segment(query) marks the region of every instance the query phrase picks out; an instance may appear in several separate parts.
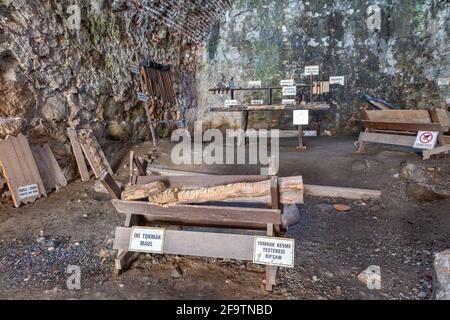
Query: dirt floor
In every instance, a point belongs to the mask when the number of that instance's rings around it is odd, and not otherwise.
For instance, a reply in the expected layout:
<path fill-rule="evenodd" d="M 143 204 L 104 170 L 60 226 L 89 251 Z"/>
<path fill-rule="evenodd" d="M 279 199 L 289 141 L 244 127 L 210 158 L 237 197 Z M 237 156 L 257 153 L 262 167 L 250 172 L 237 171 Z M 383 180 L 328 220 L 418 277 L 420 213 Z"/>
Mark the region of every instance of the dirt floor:
<path fill-rule="evenodd" d="M 358 188 L 379 189 L 384 193 L 379 201 L 351 201 L 339 199 L 305 197 L 305 204 L 300 206 L 302 222 L 289 229 L 288 236 L 296 239 L 296 268 L 280 270 L 279 284 L 271 294 L 264 291 L 264 268 L 236 261 L 141 254 L 126 272 L 118 276 L 113 273 L 115 251 L 111 249 L 116 226 L 123 225 L 124 218 L 110 205 L 108 194 L 96 193 L 93 188 L 94 181 L 83 183 L 75 180 L 65 188 L 33 204 L 16 209 L 11 206 L 0 207 L 0 298 L 7 299 L 167 299 L 244 299 L 432 299 L 434 253 L 450 248 L 450 199 L 419 203 L 407 194 L 408 183 L 398 175 L 404 161 L 422 166 L 432 174 L 439 174 L 445 187 L 450 183 L 450 167 L 449 156 L 441 156 L 422 162 L 420 156 L 412 151 L 373 145 L 367 155 L 354 154 L 353 137 L 320 137 L 305 139 L 309 146 L 306 151 L 297 151 L 295 139 L 282 139 L 280 151 L 280 176 L 303 175 L 305 183 Z M 170 161 L 171 142 L 161 140 L 155 165 L 176 169 L 221 174 L 259 174 L 258 166 L 174 166 Z M 371 264 L 381 267 L 381 290 L 370 290 L 357 280 L 357 276 Z M 70 264 L 81 267 L 81 290 L 70 290 L 66 288 L 67 268 Z M 116 179 L 126 181 L 128 174 L 128 157 L 124 157 Z M 138 155 L 144 155 L 152 149 L 150 142 L 132 147 Z M 349 204 L 350 212 L 337 212 L 332 205 L 337 203 Z"/>

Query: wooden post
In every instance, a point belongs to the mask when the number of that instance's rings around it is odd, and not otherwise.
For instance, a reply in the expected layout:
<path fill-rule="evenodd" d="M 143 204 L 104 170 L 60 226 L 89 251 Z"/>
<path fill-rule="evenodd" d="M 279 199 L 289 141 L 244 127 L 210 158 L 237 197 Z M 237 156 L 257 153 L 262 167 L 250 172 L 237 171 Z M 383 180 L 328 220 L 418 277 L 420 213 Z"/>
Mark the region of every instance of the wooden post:
<path fill-rule="evenodd" d="M 304 149 L 307 147 L 304 145 L 303 138 L 303 127 L 304 126 L 300 125 L 298 127 L 298 143 L 299 141 L 298 149 Z"/>
<path fill-rule="evenodd" d="M 276 281 L 277 267 L 267 265 L 266 268 L 266 291 L 272 291 L 274 285 L 276 285 Z M 274 175 L 271 180 L 271 205 L 272 209 L 279 209 L 279 203 L 278 182 L 278 178 Z M 271 237 L 274 236 L 274 230 L 275 228 L 274 224 L 267 224 L 267 236 Z"/>
<path fill-rule="evenodd" d="M 245 136 L 248 127 L 248 123 L 249 111 L 245 110 L 243 111 L 242 111 L 240 128 L 243 132 L 243 137 L 239 137 L 238 145 L 242 145 L 244 143 L 245 145 L 246 138 L 246 134 Z"/>
<path fill-rule="evenodd" d="M 134 151 L 130 151 L 129 168 L 129 183 L 131 186 L 133 178 L 134 174 Z"/>
<path fill-rule="evenodd" d="M 115 260 L 115 266 L 114 273 L 118 275 L 119 274 L 120 274 L 122 270 L 126 268 L 137 256 L 138 255 L 133 252 L 129 252 L 128 250 L 123 250 L 119 249 L 118 252 L 117 256 Z M 126 227 L 130 227 L 140 225 L 141 220 L 140 216 L 133 214 L 127 214 L 126 217 L 124 225 Z"/>

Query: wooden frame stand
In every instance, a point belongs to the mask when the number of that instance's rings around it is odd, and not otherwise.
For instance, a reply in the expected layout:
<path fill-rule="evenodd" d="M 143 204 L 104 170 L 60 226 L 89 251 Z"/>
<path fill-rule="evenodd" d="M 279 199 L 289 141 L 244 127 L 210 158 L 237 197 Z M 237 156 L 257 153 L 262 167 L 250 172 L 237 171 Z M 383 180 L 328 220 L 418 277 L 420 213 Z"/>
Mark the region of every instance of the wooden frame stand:
<path fill-rule="evenodd" d="M 256 236 L 276 237 L 282 235 L 283 231 L 280 206 L 280 201 L 286 201 L 286 196 L 280 196 L 279 186 L 281 183 L 277 177 L 263 176 L 207 176 L 203 175 L 191 176 L 139 176 L 133 178 L 132 185 L 142 185 L 158 181 L 165 183 L 170 188 L 186 188 L 219 186 L 234 183 L 256 182 L 270 180 L 270 197 L 259 197 L 245 201 L 248 205 L 240 206 L 236 203 L 232 206 L 225 203 L 218 205 L 204 204 L 176 204 L 162 206 L 143 201 L 130 201 L 120 200 L 120 192 L 114 181 L 106 174 L 100 179 L 107 189 L 114 197 L 112 203 L 119 212 L 125 215 L 125 225 L 117 228 L 113 248 L 119 250 L 115 263 L 115 273 L 120 274 L 137 254 L 129 250 L 130 237 L 133 227 L 144 226 L 156 226 L 165 228 L 165 236 L 163 254 L 170 254 L 204 257 L 226 258 L 253 262 L 253 254 Z M 266 289 L 270 291 L 276 283 L 277 266 L 266 266 Z M 295 193 L 295 199 L 291 198 L 288 202 L 303 203 L 303 189 Z M 269 204 L 270 208 L 266 209 L 256 206 L 257 202 Z M 214 228 L 213 231 L 205 231 L 205 228 Z"/>
<path fill-rule="evenodd" d="M 365 127 L 365 132 L 361 132 L 358 140 L 355 144 L 358 153 L 363 153 L 367 142 L 413 147 L 416 139 L 418 131 L 433 131 L 438 132 L 437 145 L 433 150 L 423 150 L 423 160 L 428 160 L 433 154 L 447 153 L 450 149 L 450 137 L 443 134 L 450 129 L 450 123 L 446 110 L 369 110 L 363 110 L 363 123 Z"/>

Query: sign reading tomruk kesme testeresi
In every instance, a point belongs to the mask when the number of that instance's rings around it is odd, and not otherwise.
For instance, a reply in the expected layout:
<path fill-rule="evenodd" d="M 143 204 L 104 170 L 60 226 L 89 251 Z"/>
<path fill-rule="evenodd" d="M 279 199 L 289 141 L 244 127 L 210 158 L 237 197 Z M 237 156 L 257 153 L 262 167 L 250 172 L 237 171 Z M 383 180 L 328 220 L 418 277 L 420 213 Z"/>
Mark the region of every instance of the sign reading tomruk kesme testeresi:
<path fill-rule="evenodd" d="M 129 251 L 140 252 L 163 253 L 164 241 L 165 229 L 161 228 L 141 227 L 133 227 L 130 237 L 129 247 Z"/>
<path fill-rule="evenodd" d="M 414 143 L 414 148 L 429 150 L 431 150 L 435 148 L 437 142 L 438 132 L 426 131 L 419 131 L 416 138 L 415 145 Z"/>
<path fill-rule="evenodd" d="M 262 264 L 283 267 L 287 267 L 294 268 L 295 242 L 293 239 L 280 238 L 264 237 L 255 237 L 254 249 L 253 256 L 253 262 L 257 264 Z"/>

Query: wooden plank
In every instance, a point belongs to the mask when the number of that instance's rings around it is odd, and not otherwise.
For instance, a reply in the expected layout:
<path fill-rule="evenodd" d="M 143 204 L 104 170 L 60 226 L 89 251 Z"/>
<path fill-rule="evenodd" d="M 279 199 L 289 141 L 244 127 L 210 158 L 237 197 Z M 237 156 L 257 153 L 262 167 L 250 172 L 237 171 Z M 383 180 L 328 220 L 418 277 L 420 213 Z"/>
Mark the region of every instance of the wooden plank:
<path fill-rule="evenodd" d="M 330 109 L 330 105 L 326 103 L 322 103 L 309 103 L 302 105 L 299 104 L 295 105 L 285 105 L 281 104 L 263 105 L 250 105 L 246 106 L 224 107 L 213 107 L 209 108 L 209 112 L 231 112 L 254 111 L 252 112 L 261 111 L 268 111 L 297 110 L 301 109 L 303 110 L 322 111 L 326 111 Z"/>
<path fill-rule="evenodd" d="M 17 142 L 15 145 L 15 149 L 19 158 L 24 163 L 21 163 L 22 169 L 25 175 L 31 177 L 32 181 L 37 181 L 40 193 L 44 196 L 47 196 L 47 194 L 40 175 L 35 161 L 33 156 L 32 151 L 27 139 L 22 133 L 17 136 Z M 23 168 L 25 164 L 26 168 Z"/>
<path fill-rule="evenodd" d="M 113 178 L 109 172 L 104 172 L 100 178 L 99 180 L 108 191 L 114 200 L 115 199 L 120 199 L 121 197 L 121 191 L 122 193 L 120 186 L 115 182 Z"/>
<path fill-rule="evenodd" d="M 445 132 L 449 131 L 450 127 L 450 123 L 449 112 L 443 109 L 438 109 L 434 110 L 435 114 L 436 114 L 437 120 L 436 122 L 438 122 L 441 124 L 443 132 Z"/>
<path fill-rule="evenodd" d="M 407 136 L 399 135 L 385 134 L 365 132 L 361 132 L 359 137 L 359 141 L 368 142 L 380 143 L 385 144 L 397 145 L 409 147 L 413 147 L 415 142 L 416 138 L 415 136 Z"/>
<path fill-rule="evenodd" d="M 167 206 L 162 206 L 154 205 L 148 202 L 138 201 L 111 200 L 118 212 L 125 214 L 139 214 L 144 216 L 148 221 L 165 222 L 170 222 L 180 224 L 209 226 L 239 227 L 243 228 L 256 226 L 262 229 L 266 227 L 266 223 L 281 224 L 281 210 L 234 207 L 187 205 L 178 204 Z"/>
<path fill-rule="evenodd" d="M 143 164 L 136 155 L 135 157 L 134 155 L 133 159 L 136 166 L 137 171 L 139 176 L 146 176 L 147 174 L 147 173 L 144 167 L 145 165 L 145 163 Z"/>
<path fill-rule="evenodd" d="M 370 129 L 387 130 L 410 131 L 416 132 L 421 131 L 442 131 L 442 126 L 438 123 L 415 123 L 397 122 L 379 121 L 363 120 L 362 122 L 365 128 Z"/>
<path fill-rule="evenodd" d="M 77 131 L 77 136 L 84 154 L 86 157 L 96 177 L 96 178 L 100 178 L 103 172 L 106 171 L 113 175 L 113 172 L 99 144 L 96 138 L 91 129 L 82 129 Z"/>
<path fill-rule="evenodd" d="M 367 110 L 367 114 L 368 118 L 367 120 L 384 122 L 394 122 L 417 123 L 432 123 L 430 115 L 428 110 Z"/>
<path fill-rule="evenodd" d="M 8 187 L 11 193 L 15 206 L 19 208 L 21 201 L 18 195 L 17 190 L 18 186 L 27 184 L 25 178 L 23 175 L 22 170 L 19 166 L 19 160 L 15 151 L 12 145 L 12 139 L 7 139 L 5 140 L 0 140 L 0 165 L 2 169 L 3 175 L 7 182 Z"/>
<path fill-rule="evenodd" d="M 46 190 L 48 192 L 54 189 L 63 187 L 67 186 L 67 181 L 55 157 L 48 144 L 43 145 L 45 146 L 33 146 L 32 149 L 33 155 L 37 165 L 41 177 Z"/>
<path fill-rule="evenodd" d="M 152 166 L 147 168 L 147 170 L 151 172 L 152 174 L 156 174 L 159 176 L 205 176 L 203 175 L 209 176 L 210 174 L 205 173 L 201 173 L 185 171 L 177 170 L 162 168 Z"/>
<path fill-rule="evenodd" d="M 5 177 L 10 191 L 12 195 L 15 206 L 19 207 L 21 203 L 27 204 L 35 201 L 36 199 L 47 195 L 46 191 L 41 178 L 29 144 L 25 136 L 20 133 L 18 137 L 9 136 L 4 140 L 0 140 L 0 166 Z M 29 185 L 37 185 L 38 190 L 37 195 L 28 197 L 21 199 L 19 193 L 19 187 L 31 186 Z"/>
<path fill-rule="evenodd" d="M 225 258 L 249 261 L 253 261 L 253 256 L 254 236 L 236 234 L 214 233 L 186 231 L 166 230 L 165 234 L 164 249 L 164 254 L 170 254 L 192 256 L 202 257 Z M 117 227 L 116 231 L 113 248 L 117 250 L 128 250 L 131 232 L 132 228 L 122 227 Z"/>
<path fill-rule="evenodd" d="M 78 141 L 76 130 L 72 128 L 68 128 L 68 134 L 72 147 L 72 148 L 76 161 L 82 181 L 87 181 L 90 179 L 90 175 L 85 161 L 83 155 L 81 148 L 81 146 Z"/>
<path fill-rule="evenodd" d="M 362 189 L 348 188 L 335 187 L 314 185 L 304 184 L 305 191 L 305 195 L 321 197 L 341 198 L 344 199 L 358 200 L 379 199 L 381 196 L 381 191 L 377 190 Z"/>
<path fill-rule="evenodd" d="M 427 160 L 428 159 L 433 155 L 443 153 L 448 153 L 450 150 L 450 144 L 446 145 L 445 145 L 437 147 L 431 150 L 424 150 L 423 153 L 423 160 Z"/>

